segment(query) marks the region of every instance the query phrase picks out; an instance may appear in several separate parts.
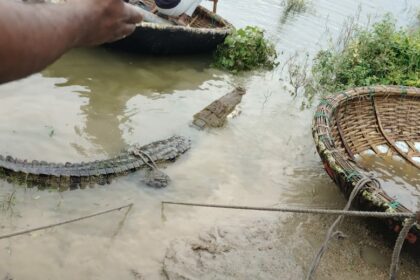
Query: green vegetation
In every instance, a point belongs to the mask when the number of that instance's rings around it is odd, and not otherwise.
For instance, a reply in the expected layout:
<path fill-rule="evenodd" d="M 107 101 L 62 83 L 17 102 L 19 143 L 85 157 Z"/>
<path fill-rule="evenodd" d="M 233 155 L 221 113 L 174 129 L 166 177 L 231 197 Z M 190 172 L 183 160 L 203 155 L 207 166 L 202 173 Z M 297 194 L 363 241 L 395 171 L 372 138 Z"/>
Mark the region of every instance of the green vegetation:
<path fill-rule="evenodd" d="M 290 15 L 294 15 L 305 12 L 307 11 L 311 3 L 310 0 L 283 0 L 281 4 L 284 8 L 280 19 L 283 24 L 286 22 Z"/>
<path fill-rule="evenodd" d="M 286 15 L 292 13 L 299 13 L 303 12 L 307 10 L 309 6 L 309 4 L 308 0 L 283 0 L 282 2 L 282 6 L 284 6 L 284 9 L 283 14 Z"/>
<path fill-rule="evenodd" d="M 236 30 L 226 38 L 223 44 L 219 45 L 215 53 L 215 59 L 214 66 L 218 68 L 230 71 L 234 73 L 251 70 L 259 68 L 264 68 L 271 69 L 277 65 L 276 61 L 277 53 L 273 44 L 265 38 L 264 31 L 256 27 L 249 26 L 242 29 Z"/>
<path fill-rule="evenodd" d="M 373 28 L 357 29 L 350 33 L 343 45 L 338 49 L 333 48 L 321 51 L 316 56 L 312 67 L 313 83 L 306 87 L 306 94 L 310 96 L 315 92 L 330 93 L 354 86 L 366 86 L 378 84 L 415 86 L 420 87 L 420 29 L 412 32 L 397 29 L 395 22 L 389 15 L 381 21 L 373 25 Z"/>

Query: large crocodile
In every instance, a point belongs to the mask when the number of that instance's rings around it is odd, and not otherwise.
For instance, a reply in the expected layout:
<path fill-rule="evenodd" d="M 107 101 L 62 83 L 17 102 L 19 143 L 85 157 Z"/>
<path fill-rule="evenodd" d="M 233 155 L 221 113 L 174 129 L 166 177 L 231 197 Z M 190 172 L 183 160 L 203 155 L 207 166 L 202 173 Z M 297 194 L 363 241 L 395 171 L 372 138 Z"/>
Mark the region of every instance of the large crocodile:
<path fill-rule="evenodd" d="M 40 188 L 57 188 L 61 190 L 80 188 L 95 184 L 104 184 L 109 183 L 112 178 L 130 173 L 143 168 L 149 169 L 145 180 L 147 184 L 157 187 L 165 187 L 169 181 L 169 177 L 156 168 L 155 163 L 161 163 L 175 160 L 179 156 L 185 152 L 190 148 L 190 141 L 180 136 L 174 136 L 168 139 L 154 142 L 141 147 L 137 146 L 133 146 L 117 156 L 109 159 L 84 163 L 85 162 L 74 164 L 71 163 L 61 164 L 34 161 L 30 162 L 16 159 L 10 156 L 4 157 L 0 155 L 0 176 L 5 177 L 10 181 Z"/>

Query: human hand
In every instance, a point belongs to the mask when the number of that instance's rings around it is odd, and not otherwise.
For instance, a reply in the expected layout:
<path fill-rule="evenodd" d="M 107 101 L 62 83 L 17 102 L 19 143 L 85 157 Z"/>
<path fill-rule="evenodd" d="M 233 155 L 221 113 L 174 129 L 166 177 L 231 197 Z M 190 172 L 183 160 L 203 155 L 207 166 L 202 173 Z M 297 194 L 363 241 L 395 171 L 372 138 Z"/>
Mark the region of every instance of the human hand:
<path fill-rule="evenodd" d="M 120 0 L 68 0 L 67 2 L 68 8 L 74 9 L 76 12 L 76 16 L 75 20 L 78 20 L 80 24 L 79 27 L 80 30 L 79 35 L 75 43 L 76 46 L 92 46 L 114 41 L 121 39 L 131 34 L 135 29 L 137 23 L 141 22 L 142 18 L 141 14 L 136 10 L 137 8 Z"/>

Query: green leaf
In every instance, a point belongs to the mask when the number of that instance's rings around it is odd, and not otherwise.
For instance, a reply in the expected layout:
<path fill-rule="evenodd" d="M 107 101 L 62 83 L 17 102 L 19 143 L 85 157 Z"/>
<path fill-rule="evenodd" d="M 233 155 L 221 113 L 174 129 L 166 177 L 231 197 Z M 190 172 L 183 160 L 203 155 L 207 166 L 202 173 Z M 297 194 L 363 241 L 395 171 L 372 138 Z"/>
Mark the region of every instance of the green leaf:
<path fill-rule="evenodd" d="M 250 26 L 235 31 L 226 38 L 223 44 L 218 47 L 215 53 L 215 67 L 224 68 L 232 72 L 236 73 L 240 71 L 250 70 L 260 68 L 264 68 L 271 69 L 279 64 L 275 61 L 277 58 L 277 54 L 273 44 L 264 37 L 264 31 L 258 27 Z"/>

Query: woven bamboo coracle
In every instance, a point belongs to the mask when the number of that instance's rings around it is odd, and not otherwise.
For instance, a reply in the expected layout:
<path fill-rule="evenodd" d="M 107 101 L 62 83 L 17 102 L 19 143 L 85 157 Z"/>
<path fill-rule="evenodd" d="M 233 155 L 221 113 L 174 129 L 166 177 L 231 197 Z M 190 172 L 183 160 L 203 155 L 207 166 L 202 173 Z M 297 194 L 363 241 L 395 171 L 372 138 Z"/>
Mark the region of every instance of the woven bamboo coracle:
<path fill-rule="evenodd" d="M 214 13 L 210 13 L 205 7 L 199 6 L 192 16 L 189 23 L 189 27 L 198 29 L 199 28 L 221 28 L 225 27 L 227 28 L 231 28 L 231 25 L 218 15 Z M 145 3 L 148 7 L 153 7 L 155 2 L 154 0 L 142 0 L 141 2 Z M 136 0 L 131 0 L 130 3 L 136 3 Z M 171 28 L 180 28 L 175 26 L 174 26 Z M 214 30 L 217 31 L 219 30 Z"/>
<path fill-rule="evenodd" d="M 365 151 L 370 150 L 377 154 L 384 154 L 384 150 L 378 147 L 387 147 L 385 154 L 402 158 L 410 164 L 420 169 L 420 88 L 397 86 L 373 86 L 350 89 L 330 96 L 321 100 L 314 117 L 312 131 L 317 150 L 324 164 L 324 169 L 347 197 L 358 182 L 370 173 L 356 161 L 356 157 Z M 361 210 L 370 211 L 403 212 L 411 212 L 403 204 L 393 199 L 382 189 L 372 184 L 368 184 L 358 196 L 354 206 Z M 417 224 L 411 229 L 406 242 L 414 246 L 415 251 L 420 253 L 420 228 Z M 396 219 L 389 219 L 385 221 L 393 236 L 400 231 L 404 221 Z"/>

